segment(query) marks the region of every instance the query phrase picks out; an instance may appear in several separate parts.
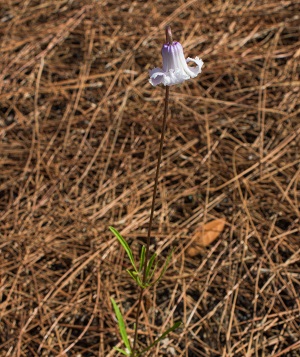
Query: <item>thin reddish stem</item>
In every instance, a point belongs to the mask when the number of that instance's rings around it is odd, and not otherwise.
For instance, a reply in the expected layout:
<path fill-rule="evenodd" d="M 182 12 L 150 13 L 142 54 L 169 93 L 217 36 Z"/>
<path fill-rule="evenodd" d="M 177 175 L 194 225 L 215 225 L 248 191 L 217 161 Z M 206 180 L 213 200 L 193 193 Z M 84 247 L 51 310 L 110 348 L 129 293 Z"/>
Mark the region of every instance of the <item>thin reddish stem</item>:
<path fill-rule="evenodd" d="M 153 192 L 151 209 L 150 214 L 150 219 L 148 228 L 146 249 L 145 260 L 143 268 L 143 284 L 147 283 L 146 282 L 146 269 L 148 264 L 149 258 L 149 254 L 151 235 L 154 213 L 156 195 L 157 191 L 159 174 L 163 148 L 164 139 L 167 119 L 168 106 L 169 98 L 169 86 L 166 86 L 165 99 L 164 111 L 160 143 L 158 158 L 156 170 L 156 174 L 154 184 L 154 188 Z M 135 327 L 134 344 L 133 342 L 132 356 L 135 356 L 137 345 L 138 329 L 139 321 L 139 317 L 141 309 L 141 305 L 143 297 L 144 289 L 140 286 L 140 291 L 136 316 Z"/>

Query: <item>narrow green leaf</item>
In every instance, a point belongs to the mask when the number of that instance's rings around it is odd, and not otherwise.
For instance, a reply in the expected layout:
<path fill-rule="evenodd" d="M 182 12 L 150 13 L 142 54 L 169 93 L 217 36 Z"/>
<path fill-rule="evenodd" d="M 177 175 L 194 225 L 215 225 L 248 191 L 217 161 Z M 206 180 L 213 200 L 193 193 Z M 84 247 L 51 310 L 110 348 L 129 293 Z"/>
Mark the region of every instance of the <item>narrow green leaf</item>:
<path fill-rule="evenodd" d="M 122 337 L 122 339 L 126 347 L 130 352 L 131 354 L 131 347 L 129 342 L 128 337 L 125 326 L 124 320 L 120 310 L 117 304 L 113 298 L 111 296 L 111 301 L 117 318 L 120 332 Z"/>
<path fill-rule="evenodd" d="M 141 272 L 143 269 L 145 259 L 146 247 L 144 246 L 142 246 L 141 254 L 140 259 L 139 271 Z"/>
<path fill-rule="evenodd" d="M 150 259 L 148 263 L 148 265 L 146 269 L 146 279 L 148 282 L 148 277 L 154 262 L 157 256 L 157 255 L 155 252 Z"/>
<path fill-rule="evenodd" d="M 126 352 L 126 351 L 116 347 L 114 347 L 114 349 L 123 354 L 127 356 L 129 356 L 128 352 Z"/>
<path fill-rule="evenodd" d="M 127 242 L 126 241 L 116 229 L 111 226 L 109 228 L 111 231 L 116 237 L 125 250 L 128 256 L 135 271 L 137 271 L 134 260 L 133 254 Z"/>
<path fill-rule="evenodd" d="M 142 281 L 139 276 L 135 271 L 127 269 L 126 272 L 127 270 L 127 272 L 133 279 L 138 285 L 144 289 L 148 286 L 144 285 Z"/>
<path fill-rule="evenodd" d="M 139 276 L 137 276 L 137 282 L 140 287 L 144 289 L 146 288 L 146 284 L 145 286 Z"/>
<path fill-rule="evenodd" d="M 158 263 L 156 261 L 155 264 L 153 268 L 152 267 L 152 271 L 149 272 L 147 283 L 150 285 L 151 285 L 151 281 L 155 272 L 157 268 Z"/>
<path fill-rule="evenodd" d="M 128 269 L 126 270 L 128 274 L 132 277 L 133 280 L 137 282 L 137 275 L 133 273 L 135 272 L 133 271 Z"/>
<path fill-rule="evenodd" d="M 176 321 L 173 326 L 167 330 L 157 339 L 149 346 L 138 354 L 139 355 L 140 355 L 148 351 L 154 346 L 162 340 L 171 332 L 178 328 L 182 323 L 181 321 Z"/>
<path fill-rule="evenodd" d="M 172 249 L 169 253 L 164 264 L 162 271 L 157 279 L 151 284 L 153 285 L 159 281 L 165 273 L 170 262 L 174 249 Z"/>
<path fill-rule="evenodd" d="M 132 273 L 135 277 L 139 276 L 139 272 L 136 271 L 132 269 L 128 269 L 126 270 L 131 272 L 129 273 Z"/>
<path fill-rule="evenodd" d="M 144 289 L 147 287 L 147 286 L 143 284 L 142 279 L 141 281 L 140 277 L 135 271 L 131 270 L 126 270 L 128 273 L 138 285 Z"/>

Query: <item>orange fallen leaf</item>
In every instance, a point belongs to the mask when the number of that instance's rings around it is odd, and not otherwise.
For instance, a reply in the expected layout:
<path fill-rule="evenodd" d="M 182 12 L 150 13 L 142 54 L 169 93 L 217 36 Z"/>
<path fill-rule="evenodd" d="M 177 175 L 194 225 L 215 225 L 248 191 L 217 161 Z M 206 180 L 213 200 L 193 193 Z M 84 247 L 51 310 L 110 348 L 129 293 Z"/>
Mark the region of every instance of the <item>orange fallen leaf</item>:
<path fill-rule="evenodd" d="M 200 226 L 195 232 L 193 237 L 194 245 L 191 247 L 187 249 L 187 254 L 192 257 L 202 252 L 203 252 L 203 248 L 206 247 L 214 241 L 222 232 L 225 226 L 226 220 L 223 218 L 215 220 L 209 222 L 203 226 Z"/>

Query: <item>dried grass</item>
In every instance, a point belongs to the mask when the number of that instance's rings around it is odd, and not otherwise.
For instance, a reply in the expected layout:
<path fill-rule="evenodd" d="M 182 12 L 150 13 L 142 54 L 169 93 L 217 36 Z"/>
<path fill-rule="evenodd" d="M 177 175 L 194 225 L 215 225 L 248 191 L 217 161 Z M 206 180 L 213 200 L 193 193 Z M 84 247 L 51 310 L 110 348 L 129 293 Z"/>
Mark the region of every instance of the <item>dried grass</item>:
<path fill-rule="evenodd" d="M 164 25 L 171 23 L 175 39 L 183 43 L 186 55 L 203 57 L 205 67 L 201 76 L 171 90 L 171 111 L 168 124 L 155 218 L 153 246 L 164 255 L 170 246 L 176 247 L 173 261 L 163 281 L 148 293 L 139 333 L 143 342 L 149 342 L 177 317 L 184 321 L 184 327 L 151 352 L 151 356 L 271 356 L 300 356 L 300 265 L 299 210 L 300 191 L 299 120 L 299 1 L 139 1 L 2 1 L 0 13 L 1 53 L 0 57 L 1 115 L 0 121 L 1 295 L 0 356 L 117 356 L 112 349 L 120 340 L 109 299 L 112 295 L 122 307 L 128 323 L 133 323 L 136 304 L 136 292 L 124 270 L 129 263 L 108 228 L 111 224 L 121 231 L 137 252 L 146 234 L 157 154 L 164 93 L 163 88 L 151 88 L 146 70 L 161 65 L 159 49 L 162 42 Z M 223 234 L 202 256 L 188 257 L 185 250 L 192 244 L 191 237 L 198 224 L 223 217 L 229 222 Z"/>

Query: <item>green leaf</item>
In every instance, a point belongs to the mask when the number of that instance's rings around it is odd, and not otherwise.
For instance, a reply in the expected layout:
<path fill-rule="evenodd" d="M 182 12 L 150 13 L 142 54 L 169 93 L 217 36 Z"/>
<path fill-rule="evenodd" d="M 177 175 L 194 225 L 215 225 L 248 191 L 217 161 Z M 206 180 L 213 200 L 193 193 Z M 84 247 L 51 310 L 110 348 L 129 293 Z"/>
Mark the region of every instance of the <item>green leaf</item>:
<path fill-rule="evenodd" d="M 128 270 L 126 270 L 128 273 L 138 285 L 144 289 L 148 286 L 144 285 L 138 274 L 138 273 L 133 270 L 126 269 Z"/>
<path fill-rule="evenodd" d="M 126 351 L 116 347 L 114 347 L 114 349 L 123 354 L 127 356 L 129 356 L 128 352 L 126 352 Z"/>
<path fill-rule="evenodd" d="M 137 271 L 134 260 L 133 254 L 129 246 L 126 241 L 116 229 L 111 226 L 109 228 L 111 231 L 116 237 L 125 250 L 128 256 L 135 271 Z"/>
<path fill-rule="evenodd" d="M 148 351 L 154 346 L 162 340 L 171 332 L 178 328 L 182 323 L 181 321 L 176 321 L 173 326 L 167 330 L 157 339 L 149 346 L 138 354 L 139 355 L 140 355 Z"/>
<path fill-rule="evenodd" d="M 126 270 L 127 272 L 137 284 L 141 286 L 140 283 L 141 280 L 140 279 L 138 273 L 133 270 L 128 269 Z"/>
<path fill-rule="evenodd" d="M 165 273 L 170 262 L 174 249 L 172 249 L 169 253 L 164 264 L 162 271 L 157 279 L 151 284 L 153 285 L 159 281 Z"/>
<path fill-rule="evenodd" d="M 137 282 L 137 277 L 135 273 L 134 275 L 135 272 L 131 270 L 128 269 L 126 270 L 128 274 L 132 277 L 133 280 Z"/>
<path fill-rule="evenodd" d="M 140 259 L 139 271 L 141 272 L 143 269 L 145 259 L 146 247 L 144 246 L 142 246 L 141 254 Z"/>
<path fill-rule="evenodd" d="M 130 352 L 131 354 L 131 347 L 129 342 L 128 337 L 125 326 L 124 320 L 119 308 L 114 299 L 111 296 L 111 301 L 117 318 L 120 332 L 122 337 L 122 339 L 126 347 Z"/>
<path fill-rule="evenodd" d="M 148 286 L 153 285 L 152 283 L 151 285 L 151 281 L 155 272 L 157 268 L 158 263 L 156 262 L 153 268 L 152 267 L 152 271 L 149 272 L 148 278 L 147 280 Z"/>
<path fill-rule="evenodd" d="M 146 271 L 146 280 L 148 281 L 149 274 L 153 265 L 154 262 L 157 256 L 157 255 L 155 252 L 150 259 L 147 266 Z"/>
<path fill-rule="evenodd" d="M 136 280 L 138 284 L 141 288 L 145 289 L 147 286 L 143 284 L 143 283 L 139 276 L 137 276 L 137 280 Z"/>

